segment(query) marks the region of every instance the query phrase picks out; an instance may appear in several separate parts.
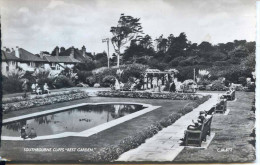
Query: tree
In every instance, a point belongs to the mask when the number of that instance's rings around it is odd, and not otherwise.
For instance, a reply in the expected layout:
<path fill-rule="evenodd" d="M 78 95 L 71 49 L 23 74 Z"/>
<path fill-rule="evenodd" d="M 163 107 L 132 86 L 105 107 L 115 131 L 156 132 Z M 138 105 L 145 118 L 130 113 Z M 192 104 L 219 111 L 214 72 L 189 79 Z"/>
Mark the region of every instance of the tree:
<path fill-rule="evenodd" d="M 162 36 L 164 35 L 159 36 L 161 37 L 155 39 L 157 46 L 157 51 L 160 52 L 160 51 L 164 53 L 167 51 L 168 41 L 167 39 Z"/>
<path fill-rule="evenodd" d="M 142 33 L 142 28 L 141 23 L 139 23 L 140 18 L 135 18 L 131 16 L 126 16 L 123 14 L 122 13 L 119 19 L 118 24 L 118 25 L 114 27 L 111 27 L 110 33 L 111 32 L 113 36 L 111 40 L 113 46 L 118 58 L 117 59 L 117 67 L 119 67 L 119 60 L 121 53 L 121 48 L 126 45 L 130 41 L 138 38 L 140 33 Z"/>
<path fill-rule="evenodd" d="M 198 46 L 198 47 L 200 51 L 205 52 L 211 51 L 215 49 L 214 48 L 211 43 L 204 41 Z"/>
<path fill-rule="evenodd" d="M 174 58 L 176 57 L 183 56 L 186 54 L 186 52 L 185 54 L 187 47 L 188 49 L 188 45 L 187 41 L 188 41 L 185 33 L 183 31 L 179 36 L 175 37 L 171 34 L 170 35 L 168 38 L 168 47 L 167 54 L 168 54 Z"/>
<path fill-rule="evenodd" d="M 148 49 L 152 47 L 153 47 L 152 42 L 153 44 L 151 36 L 147 35 L 145 35 L 145 36 L 140 38 L 140 42 L 139 43 L 143 48 Z"/>

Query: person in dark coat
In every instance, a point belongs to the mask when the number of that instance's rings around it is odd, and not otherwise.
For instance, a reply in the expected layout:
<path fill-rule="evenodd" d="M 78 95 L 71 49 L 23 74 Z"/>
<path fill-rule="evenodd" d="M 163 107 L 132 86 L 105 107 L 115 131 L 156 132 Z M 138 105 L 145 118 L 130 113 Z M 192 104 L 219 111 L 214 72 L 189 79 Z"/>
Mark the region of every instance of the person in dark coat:
<path fill-rule="evenodd" d="M 22 127 L 21 132 L 21 138 L 26 139 L 26 132 L 25 127 Z"/>
<path fill-rule="evenodd" d="M 176 86 L 174 82 L 172 82 L 170 86 L 170 92 L 175 92 L 176 90 Z"/>

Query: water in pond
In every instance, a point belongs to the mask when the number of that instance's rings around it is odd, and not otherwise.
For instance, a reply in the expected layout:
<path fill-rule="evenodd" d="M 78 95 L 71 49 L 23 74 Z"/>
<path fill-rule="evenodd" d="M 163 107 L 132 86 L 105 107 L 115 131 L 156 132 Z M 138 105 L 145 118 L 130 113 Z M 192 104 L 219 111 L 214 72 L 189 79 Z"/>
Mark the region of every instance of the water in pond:
<path fill-rule="evenodd" d="M 135 112 L 145 108 L 141 105 L 133 104 L 103 104 L 101 105 L 89 105 L 75 108 L 64 111 L 51 114 L 47 114 L 43 116 L 38 116 L 33 118 L 21 120 L 15 122 L 4 124 L 2 127 L 2 136 L 15 136 L 19 137 L 21 134 L 20 132 L 22 127 L 26 126 L 26 131 L 30 131 L 33 127 L 36 132 L 38 136 L 47 135 L 51 135 L 66 132 L 80 132 L 91 128 L 110 121 L 114 120 L 121 117 Z"/>

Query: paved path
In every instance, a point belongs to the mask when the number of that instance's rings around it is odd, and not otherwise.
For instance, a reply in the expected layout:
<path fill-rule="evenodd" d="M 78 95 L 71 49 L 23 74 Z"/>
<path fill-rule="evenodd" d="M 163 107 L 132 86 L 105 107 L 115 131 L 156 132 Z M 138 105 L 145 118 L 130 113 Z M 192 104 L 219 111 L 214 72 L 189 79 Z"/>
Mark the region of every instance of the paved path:
<path fill-rule="evenodd" d="M 218 94 L 211 94 L 212 96 L 208 101 L 202 104 L 191 112 L 183 116 L 173 124 L 163 129 L 157 134 L 151 138 L 146 140 L 146 142 L 141 145 L 137 148 L 129 151 L 122 154 L 117 161 L 171 161 L 181 152 L 184 147 L 179 144 L 180 143 L 180 139 L 184 137 L 184 131 L 186 130 L 187 126 L 191 124 L 192 119 L 197 119 L 195 118 L 199 115 L 199 111 L 210 109 L 211 107 L 217 103 L 218 99 Z M 207 93 L 202 93 L 205 94 Z"/>

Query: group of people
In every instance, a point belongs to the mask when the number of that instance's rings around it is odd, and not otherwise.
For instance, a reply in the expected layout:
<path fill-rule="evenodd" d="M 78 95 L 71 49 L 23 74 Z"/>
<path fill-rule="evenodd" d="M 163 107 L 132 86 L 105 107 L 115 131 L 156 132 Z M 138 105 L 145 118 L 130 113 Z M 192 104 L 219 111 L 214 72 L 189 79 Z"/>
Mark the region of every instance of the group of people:
<path fill-rule="evenodd" d="M 43 86 L 43 91 L 41 88 L 38 84 L 39 83 L 34 84 L 34 82 L 31 87 L 33 93 L 36 93 L 38 95 L 45 93 L 49 94 L 50 93 L 49 88 L 49 87 L 46 82 Z"/>
<path fill-rule="evenodd" d="M 24 127 L 26 126 L 22 127 L 21 132 L 21 138 L 25 139 L 32 138 L 30 139 L 37 137 L 37 136 L 36 132 L 34 128 L 30 128 L 27 126 L 28 127 Z"/>

